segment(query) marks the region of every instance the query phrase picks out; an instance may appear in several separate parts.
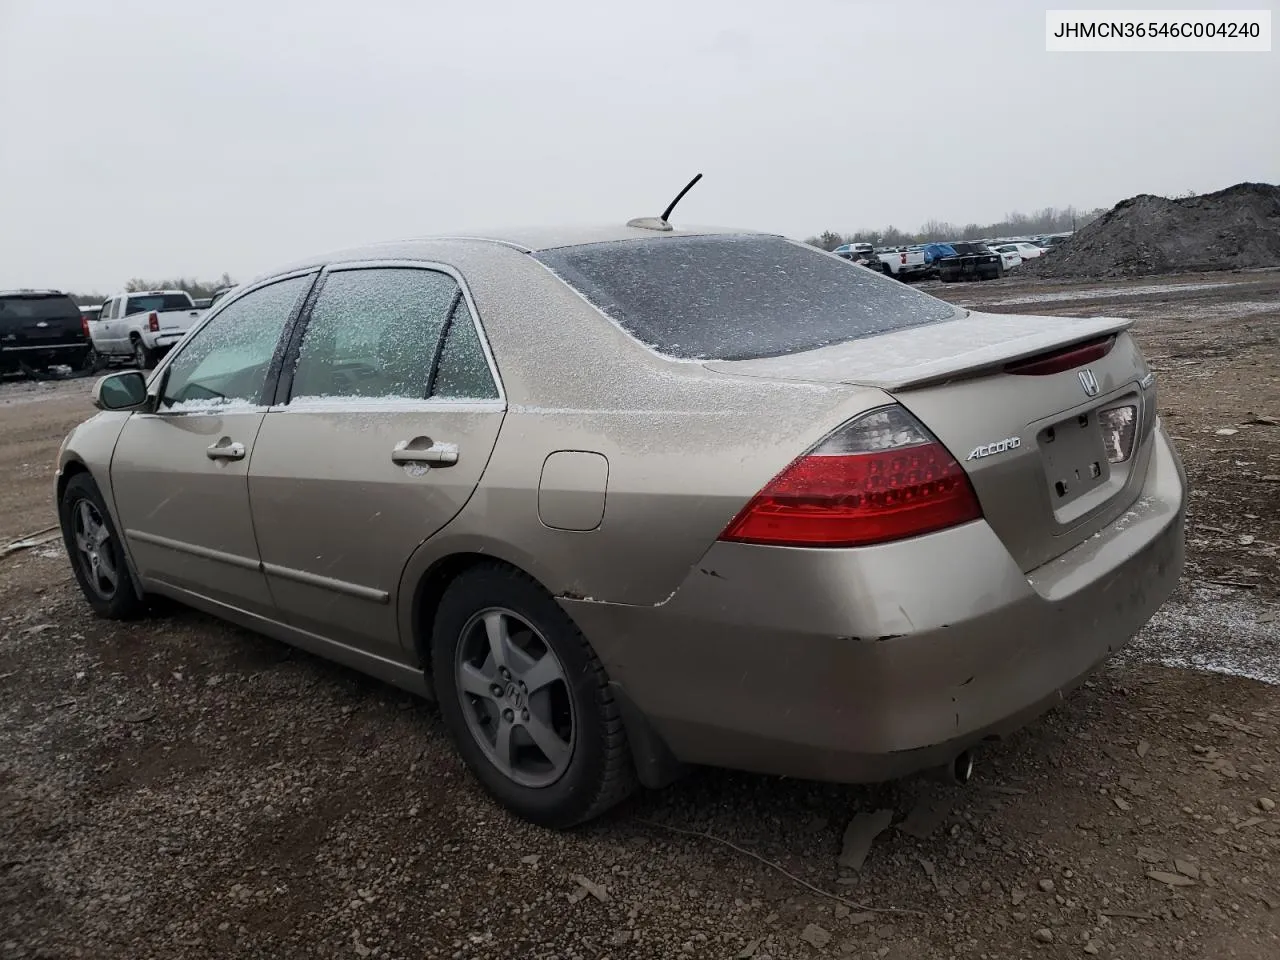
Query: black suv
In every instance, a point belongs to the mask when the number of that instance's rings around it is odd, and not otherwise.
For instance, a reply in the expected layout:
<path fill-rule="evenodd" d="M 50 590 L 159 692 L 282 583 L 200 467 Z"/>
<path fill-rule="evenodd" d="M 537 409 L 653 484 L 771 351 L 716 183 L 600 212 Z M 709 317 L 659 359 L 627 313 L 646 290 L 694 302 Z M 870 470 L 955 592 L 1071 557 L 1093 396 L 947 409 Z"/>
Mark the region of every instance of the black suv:
<path fill-rule="evenodd" d="M 81 310 L 68 294 L 52 290 L 0 291 L 0 375 L 27 369 L 37 369 L 64 364 L 80 370 L 90 359 L 90 341 Z"/>

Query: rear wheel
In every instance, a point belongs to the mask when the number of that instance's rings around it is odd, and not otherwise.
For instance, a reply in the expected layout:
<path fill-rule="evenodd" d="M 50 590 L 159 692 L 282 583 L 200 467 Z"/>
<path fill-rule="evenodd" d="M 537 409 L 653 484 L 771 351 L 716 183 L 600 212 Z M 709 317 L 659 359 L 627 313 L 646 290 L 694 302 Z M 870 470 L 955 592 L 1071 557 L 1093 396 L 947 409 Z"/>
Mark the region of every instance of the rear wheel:
<path fill-rule="evenodd" d="M 93 345 L 87 347 L 80 364 L 80 371 L 86 374 L 93 374 L 99 372 L 107 366 L 107 359 L 101 354 L 97 350 Z"/>
<path fill-rule="evenodd" d="M 98 615 L 112 619 L 129 619 L 141 612 L 143 605 L 129 577 L 123 547 L 100 492 L 89 473 L 80 473 L 69 479 L 59 503 L 59 518 L 65 546 L 82 593 Z"/>
<path fill-rule="evenodd" d="M 133 351 L 135 361 L 140 369 L 144 370 L 148 370 L 154 367 L 157 357 L 156 352 L 147 347 L 140 338 L 134 338 L 133 343 Z"/>
<path fill-rule="evenodd" d="M 442 715 L 465 762 L 491 795 L 522 818 L 546 827 L 565 828 L 592 818 L 624 799 L 634 787 L 634 772 L 619 711 L 608 690 L 606 672 L 576 625 L 544 590 L 520 572 L 497 564 L 468 569 L 448 586 L 437 610 L 432 637 L 432 669 Z"/>

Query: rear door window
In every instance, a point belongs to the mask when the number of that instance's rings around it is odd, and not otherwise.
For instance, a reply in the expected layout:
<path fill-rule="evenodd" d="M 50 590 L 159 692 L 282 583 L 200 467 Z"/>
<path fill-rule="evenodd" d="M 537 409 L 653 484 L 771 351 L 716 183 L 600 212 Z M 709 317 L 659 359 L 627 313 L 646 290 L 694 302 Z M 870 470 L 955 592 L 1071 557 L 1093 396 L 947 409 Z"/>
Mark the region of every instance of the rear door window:
<path fill-rule="evenodd" d="M 953 306 L 871 271 L 804 245 L 775 237 L 724 235 L 701 237 L 671 237 L 583 245 L 540 251 L 535 256 L 624 330 L 659 353 L 677 359 L 741 360 L 791 354 L 950 319 L 957 313 Z"/>
<path fill-rule="evenodd" d="M 336 271 L 327 276 L 307 322 L 293 376 L 291 399 L 364 398 L 426 399 L 433 365 L 444 327 L 462 291 L 452 276 L 436 270 L 409 268 L 370 268 Z"/>
<path fill-rule="evenodd" d="M 445 400 L 486 400 L 499 398 L 497 387 L 475 325 L 465 299 L 459 298 L 454 309 L 443 344 L 431 388 L 430 397 Z"/>

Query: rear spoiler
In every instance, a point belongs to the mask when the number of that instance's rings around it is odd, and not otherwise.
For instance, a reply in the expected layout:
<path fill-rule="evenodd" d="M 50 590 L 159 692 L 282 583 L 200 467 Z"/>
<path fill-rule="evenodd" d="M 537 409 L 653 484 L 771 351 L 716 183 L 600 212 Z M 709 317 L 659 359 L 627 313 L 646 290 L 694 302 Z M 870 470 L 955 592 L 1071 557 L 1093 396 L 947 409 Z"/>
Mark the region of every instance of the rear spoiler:
<path fill-rule="evenodd" d="M 708 362 L 704 366 L 717 372 L 766 378 L 838 382 L 893 391 L 910 390 L 990 373 L 1010 365 L 1123 332 L 1133 325 L 1133 320 L 1113 317 L 1077 318 L 978 313 L 967 311 L 956 319 L 835 345 L 800 354 L 754 360 Z"/>

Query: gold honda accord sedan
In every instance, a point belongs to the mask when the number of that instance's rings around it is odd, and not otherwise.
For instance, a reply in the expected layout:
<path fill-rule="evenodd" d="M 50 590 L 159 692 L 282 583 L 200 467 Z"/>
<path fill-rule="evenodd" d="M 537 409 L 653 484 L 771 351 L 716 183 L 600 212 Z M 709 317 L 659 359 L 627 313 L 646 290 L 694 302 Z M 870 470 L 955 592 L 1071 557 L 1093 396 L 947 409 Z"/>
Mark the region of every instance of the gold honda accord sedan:
<path fill-rule="evenodd" d="M 601 814 L 639 784 L 660 787 L 692 763 L 847 782 L 888 779 L 935 766 L 967 775 L 973 746 L 1014 729 L 1048 708 L 1127 642 L 1171 593 L 1182 569 L 1185 474 L 1157 414 L 1155 381 L 1122 320 L 993 315 L 963 310 L 819 250 L 767 233 L 672 228 L 661 218 L 625 226 L 399 242 L 315 257 L 242 286 L 221 300 L 146 379 L 138 370 L 104 376 L 93 393 L 100 412 L 69 434 L 58 456 L 57 495 L 67 551 L 87 601 L 103 617 L 139 616 L 152 595 L 164 595 L 436 699 L 463 759 L 497 800 L 533 822 L 562 828 Z"/>

